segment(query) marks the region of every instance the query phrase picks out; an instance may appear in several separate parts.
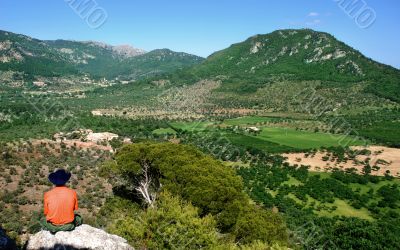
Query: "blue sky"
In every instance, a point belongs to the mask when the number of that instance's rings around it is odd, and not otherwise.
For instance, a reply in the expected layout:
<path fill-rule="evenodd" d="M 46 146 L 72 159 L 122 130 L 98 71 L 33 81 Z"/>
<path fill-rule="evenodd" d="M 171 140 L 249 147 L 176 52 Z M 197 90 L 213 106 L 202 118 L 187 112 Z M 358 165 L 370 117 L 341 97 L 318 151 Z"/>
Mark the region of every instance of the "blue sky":
<path fill-rule="evenodd" d="M 239 42 L 255 34 L 263 34 L 271 32 L 277 29 L 290 28 L 309 28 L 330 33 L 341 40 L 377 61 L 400 68 L 400 0 L 357 0 L 363 2 L 376 13 L 376 21 L 367 29 L 360 28 L 354 18 L 349 17 L 339 6 L 336 0 L 169 0 L 93 0 L 104 9 L 108 16 L 103 26 L 93 30 L 68 4 L 72 1 L 83 1 L 85 0 L 0 0 L 0 29 L 28 35 L 41 39 L 53 39 L 92 40 L 101 41 L 115 45 L 120 44 L 130 44 L 136 47 L 150 50 L 160 48 L 169 48 L 176 51 L 182 51 L 206 57 L 213 52 L 227 47 L 231 44 Z"/>

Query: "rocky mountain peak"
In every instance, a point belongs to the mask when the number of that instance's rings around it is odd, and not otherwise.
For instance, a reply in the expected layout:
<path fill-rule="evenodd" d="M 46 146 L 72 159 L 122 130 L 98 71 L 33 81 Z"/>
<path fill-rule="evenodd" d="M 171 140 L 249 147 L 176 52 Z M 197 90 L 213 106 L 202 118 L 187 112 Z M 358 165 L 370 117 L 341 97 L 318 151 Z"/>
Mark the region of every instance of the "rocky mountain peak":
<path fill-rule="evenodd" d="M 113 45 L 112 50 L 120 56 L 127 58 L 133 57 L 147 53 L 146 52 L 146 51 L 141 49 L 135 48 L 129 45 L 117 45 L 119 46 L 114 46 Z"/>

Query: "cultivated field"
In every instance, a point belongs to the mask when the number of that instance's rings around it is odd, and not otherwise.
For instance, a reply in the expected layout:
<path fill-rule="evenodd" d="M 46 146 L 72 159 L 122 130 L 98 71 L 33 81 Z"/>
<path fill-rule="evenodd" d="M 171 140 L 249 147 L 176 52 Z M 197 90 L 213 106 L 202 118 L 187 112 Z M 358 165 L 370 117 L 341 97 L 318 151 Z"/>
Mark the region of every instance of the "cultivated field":
<path fill-rule="evenodd" d="M 264 127 L 261 133 L 258 138 L 283 145 L 289 146 L 294 148 L 303 149 L 307 149 L 325 147 L 349 146 L 356 145 L 362 145 L 363 141 L 359 140 L 356 138 L 348 136 L 331 134 L 325 133 L 318 133 L 306 131 L 301 131 L 293 129 L 288 128 L 268 127 Z"/>
<path fill-rule="evenodd" d="M 300 130 L 289 127 L 283 126 L 283 120 L 291 120 L 282 118 L 255 116 L 246 116 L 232 119 L 227 119 L 222 122 L 205 121 L 183 122 L 176 122 L 170 123 L 171 127 L 175 129 L 179 129 L 192 132 L 200 132 L 207 129 L 219 132 L 221 137 L 225 137 L 235 144 L 243 146 L 250 146 L 273 153 L 278 152 L 282 152 L 294 150 L 300 150 L 315 149 L 323 147 L 331 147 L 363 145 L 365 142 L 354 137 L 337 134 L 333 134 Z M 260 134 L 248 133 L 233 133 L 226 129 L 230 127 L 234 129 L 238 127 L 245 130 L 252 126 L 260 129 Z"/>
<path fill-rule="evenodd" d="M 394 176 L 400 176 L 400 149 L 380 146 L 371 146 L 366 148 L 373 153 L 370 156 L 358 155 L 355 160 L 348 160 L 345 162 L 339 162 L 336 160 L 333 161 L 328 158 L 330 153 L 320 151 L 314 154 L 302 153 L 297 153 L 283 154 L 284 157 L 288 157 L 286 161 L 292 165 L 296 164 L 301 165 L 310 166 L 310 171 L 329 171 L 335 168 L 346 169 L 355 168 L 360 174 L 362 171 L 364 166 L 363 162 L 368 158 L 370 158 L 370 165 L 379 167 L 378 171 L 372 171 L 372 175 L 384 176 L 387 171 Z M 351 148 L 360 150 L 365 148 L 357 146 Z"/>

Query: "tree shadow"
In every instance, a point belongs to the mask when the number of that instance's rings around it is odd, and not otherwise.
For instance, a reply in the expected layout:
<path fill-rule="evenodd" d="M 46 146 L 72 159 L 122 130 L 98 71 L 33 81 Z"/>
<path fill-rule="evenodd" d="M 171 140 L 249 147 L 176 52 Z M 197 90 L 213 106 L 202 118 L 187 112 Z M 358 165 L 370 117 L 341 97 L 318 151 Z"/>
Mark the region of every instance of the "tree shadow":
<path fill-rule="evenodd" d="M 117 186 L 112 188 L 113 192 L 113 194 L 122 198 L 127 199 L 133 202 L 140 204 L 143 202 L 137 192 L 127 189 L 125 186 L 121 185 L 122 186 Z"/>

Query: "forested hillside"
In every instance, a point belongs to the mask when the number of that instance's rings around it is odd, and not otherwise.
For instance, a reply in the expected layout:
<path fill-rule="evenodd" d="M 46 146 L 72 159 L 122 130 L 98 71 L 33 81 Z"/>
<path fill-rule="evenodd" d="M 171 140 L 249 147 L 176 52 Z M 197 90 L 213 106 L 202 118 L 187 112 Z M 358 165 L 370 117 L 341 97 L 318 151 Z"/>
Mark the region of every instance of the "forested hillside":
<path fill-rule="evenodd" d="M 165 50 L 154 50 L 147 54 L 145 51 L 128 46 L 113 46 L 98 42 L 91 41 L 85 42 L 61 40 L 49 41 L 44 41 L 6 31 L 0 31 L 0 70 L 20 72 L 27 74 L 25 80 L 30 80 L 35 77 L 40 76 L 56 76 L 60 77 L 77 74 L 88 74 L 93 78 L 105 77 L 109 79 L 121 76 L 132 80 L 173 71 L 179 69 L 196 64 L 202 61 L 202 58 L 193 55 Z"/>
<path fill-rule="evenodd" d="M 280 30 L 264 35 L 256 35 L 243 42 L 232 45 L 228 48 L 214 53 L 203 63 L 191 69 L 169 76 L 175 81 L 189 83 L 201 79 L 217 78 L 223 81 L 220 92 L 224 93 L 243 94 L 256 93 L 271 88 L 274 83 L 285 82 L 285 86 L 277 86 L 277 88 L 288 90 L 296 89 L 300 82 L 316 81 L 319 89 L 328 90 L 345 89 L 360 92 L 365 96 L 371 93 L 377 96 L 398 102 L 400 94 L 400 71 L 392 67 L 378 63 L 364 56 L 356 50 L 336 39 L 331 34 L 305 29 L 300 30 Z M 316 87 L 312 85 L 308 84 L 309 87 Z"/>

